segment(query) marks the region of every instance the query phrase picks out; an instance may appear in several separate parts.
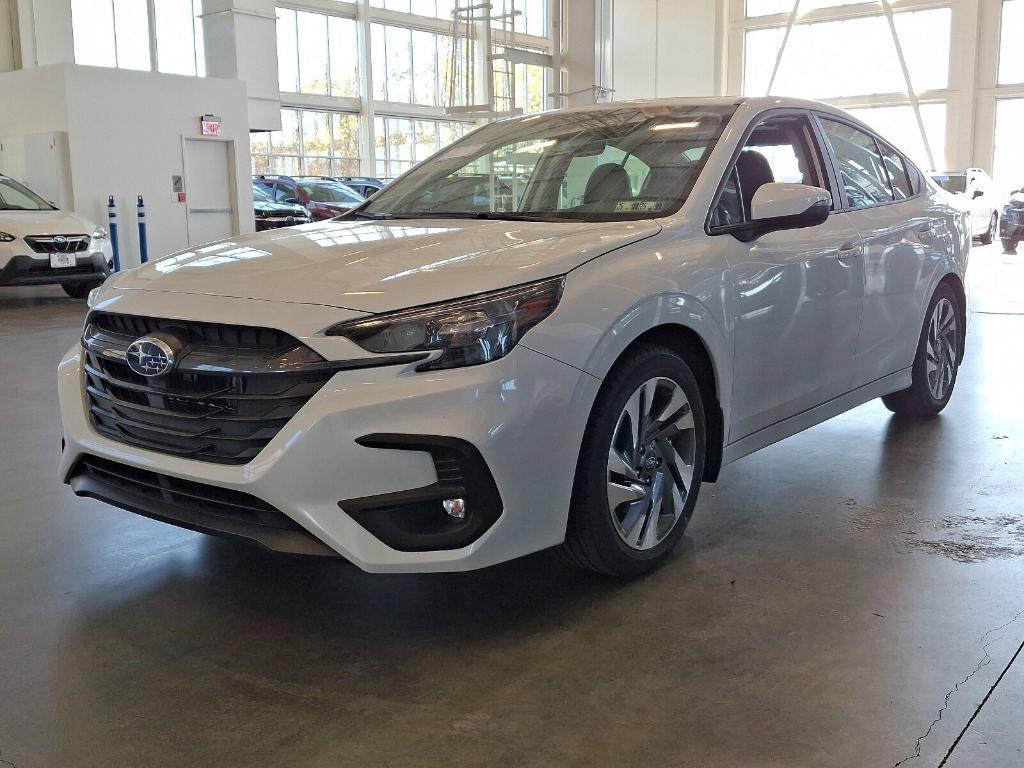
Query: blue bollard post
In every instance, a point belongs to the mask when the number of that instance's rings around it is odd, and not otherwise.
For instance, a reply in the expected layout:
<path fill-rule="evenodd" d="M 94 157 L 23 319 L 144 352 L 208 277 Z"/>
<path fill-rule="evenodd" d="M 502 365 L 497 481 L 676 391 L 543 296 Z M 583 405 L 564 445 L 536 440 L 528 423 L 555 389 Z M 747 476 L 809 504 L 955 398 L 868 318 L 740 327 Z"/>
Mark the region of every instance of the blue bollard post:
<path fill-rule="evenodd" d="M 120 269 L 117 217 L 115 204 L 113 194 L 108 197 L 108 219 L 109 235 L 113 256 L 113 271 L 117 273 Z"/>
<path fill-rule="evenodd" d="M 137 206 L 138 226 L 140 246 L 140 262 L 144 264 L 148 261 L 148 255 L 147 230 L 145 209 L 143 197 L 139 194 Z"/>

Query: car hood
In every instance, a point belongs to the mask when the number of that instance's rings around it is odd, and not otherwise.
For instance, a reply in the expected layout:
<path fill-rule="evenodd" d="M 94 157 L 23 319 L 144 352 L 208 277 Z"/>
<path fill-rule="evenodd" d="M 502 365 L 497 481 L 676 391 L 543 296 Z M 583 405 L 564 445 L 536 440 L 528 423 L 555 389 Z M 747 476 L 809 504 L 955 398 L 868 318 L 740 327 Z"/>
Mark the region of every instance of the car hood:
<path fill-rule="evenodd" d="M 268 201 L 256 200 L 254 203 L 254 210 L 271 213 L 281 212 L 282 213 L 289 213 L 305 215 L 307 210 L 304 207 L 296 205 L 273 202 Z"/>
<path fill-rule="evenodd" d="M 359 221 L 331 221 L 237 237 L 176 254 L 120 274 L 111 286 L 120 290 L 146 290 L 324 305 L 375 313 L 455 298 L 562 274 L 603 253 L 656 234 L 662 228 L 654 221 L 598 223 L 565 223 L 430 219 L 381 222 Z"/>
<path fill-rule="evenodd" d="M 56 210 L 52 211 L 15 211 L 1 210 L 0 215 L 0 231 L 19 237 L 38 235 L 77 234 L 90 235 L 97 229 L 95 224 L 73 212 Z"/>

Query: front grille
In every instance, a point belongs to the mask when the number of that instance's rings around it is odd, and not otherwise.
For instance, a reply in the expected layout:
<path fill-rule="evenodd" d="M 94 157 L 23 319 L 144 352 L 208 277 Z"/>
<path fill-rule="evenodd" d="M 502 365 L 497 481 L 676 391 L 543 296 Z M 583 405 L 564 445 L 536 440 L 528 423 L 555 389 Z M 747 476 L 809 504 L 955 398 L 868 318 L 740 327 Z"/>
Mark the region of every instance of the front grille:
<path fill-rule="evenodd" d="M 34 252 L 41 253 L 73 253 L 87 251 L 90 237 L 86 235 L 38 235 L 24 237 L 25 241 Z"/>
<path fill-rule="evenodd" d="M 85 384 L 92 424 L 102 434 L 114 440 L 168 454 L 222 464 L 244 464 L 254 459 L 308 400 L 320 390 L 337 369 L 292 336 L 274 329 L 183 321 L 95 312 L 88 320 L 83 338 Z M 189 344 L 174 369 L 162 377 L 150 378 L 134 373 L 125 361 L 125 349 L 137 338 L 160 331 L 171 332 Z"/>
<path fill-rule="evenodd" d="M 298 524 L 271 505 L 256 497 L 242 492 L 182 479 L 85 454 L 73 471 L 72 475 L 84 474 L 118 497 L 127 493 L 136 497 L 135 502 L 150 502 L 156 505 L 170 504 L 188 510 L 193 514 L 211 515 L 224 520 L 285 530 L 302 530 Z"/>

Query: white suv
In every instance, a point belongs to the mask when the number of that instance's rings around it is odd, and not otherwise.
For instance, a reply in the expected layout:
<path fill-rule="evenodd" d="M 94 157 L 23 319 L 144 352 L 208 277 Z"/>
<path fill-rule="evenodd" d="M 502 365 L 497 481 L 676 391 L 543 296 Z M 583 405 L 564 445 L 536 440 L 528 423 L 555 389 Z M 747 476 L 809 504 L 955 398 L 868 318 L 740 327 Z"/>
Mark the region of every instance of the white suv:
<path fill-rule="evenodd" d="M 352 213 L 336 220 L 217 242 L 117 275 L 92 296 L 83 335 L 59 366 L 59 389 L 66 445 L 60 471 L 75 492 L 188 528 L 249 538 L 275 550 L 342 556 L 369 571 L 471 570 L 556 545 L 579 565 L 619 575 L 636 575 L 662 562 L 682 535 L 703 482 L 715 481 L 721 466 L 876 397 L 896 412 L 934 416 L 950 399 L 964 347 L 968 223 L 901 153 L 844 112 L 814 102 L 773 99 L 635 101 L 533 115 L 484 126 L 409 172 Z"/>
<path fill-rule="evenodd" d="M 0 286 L 59 284 L 69 296 L 83 298 L 109 275 L 112 253 L 106 231 L 74 212 L 58 210 L 55 206 L 14 179 L 0 175 Z"/>

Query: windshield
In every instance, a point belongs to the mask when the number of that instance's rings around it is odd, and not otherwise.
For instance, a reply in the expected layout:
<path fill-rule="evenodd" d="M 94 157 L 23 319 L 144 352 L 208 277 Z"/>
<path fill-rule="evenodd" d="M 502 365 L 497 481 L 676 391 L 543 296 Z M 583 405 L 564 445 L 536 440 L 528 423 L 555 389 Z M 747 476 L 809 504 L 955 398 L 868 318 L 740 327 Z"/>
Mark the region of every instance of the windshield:
<path fill-rule="evenodd" d="M 617 109 L 544 114 L 500 122 L 479 129 L 429 159 L 380 192 L 361 211 L 367 214 L 401 217 L 443 216 L 599 221 L 653 218 L 673 213 L 684 203 L 705 161 L 736 107 L 696 106 L 625 106 Z"/>
<path fill-rule="evenodd" d="M 362 202 L 364 198 L 346 185 L 336 182 L 300 182 L 299 186 L 308 196 L 312 200 L 316 202 L 341 203 L 354 205 Z"/>
<path fill-rule="evenodd" d="M 263 188 L 257 185 L 253 185 L 253 195 L 255 200 L 262 202 L 273 202 L 272 196 Z"/>
<path fill-rule="evenodd" d="M 947 174 L 943 175 L 934 175 L 933 180 L 942 188 L 946 191 L 952 193 L 965 193 L 966 189 L 966 175 L 958 174 Z"/>
<path fill-rule="evenodd" d="M 0 210 L 16 210 L 43 211 L 56 210 L 54 206 L 21 184 L 9 178 L 0 177 Z"/>

